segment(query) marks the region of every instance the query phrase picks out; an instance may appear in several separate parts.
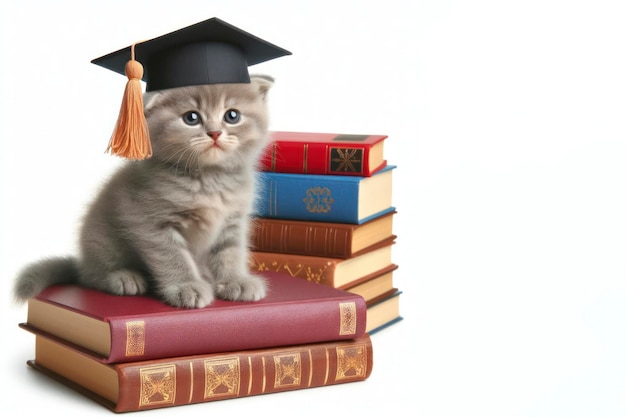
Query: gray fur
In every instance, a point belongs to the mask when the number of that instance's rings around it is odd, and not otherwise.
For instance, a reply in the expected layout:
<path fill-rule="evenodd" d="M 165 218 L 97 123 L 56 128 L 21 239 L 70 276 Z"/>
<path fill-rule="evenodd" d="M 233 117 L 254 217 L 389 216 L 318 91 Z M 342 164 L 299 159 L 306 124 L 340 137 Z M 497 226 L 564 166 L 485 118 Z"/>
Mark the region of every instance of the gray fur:
<path fill-rule="evenodd" d="M 250 219 L 255 197 L 255 177 L 259 157 L 268 142 L 268 118 L 266 94 L 274 81 L 268 77 L 252 77 L 251 84 L 226 84 L 186 87 L 145 94 L 144 102 L 153 148 L 153 158 L 141 161 L 129 161 L 107 182 L 86 213 L 80 235 L 80 252 L 77 258 L 56 258 L 40 261 L 26 267 L 18 277 L 14 289 L 15 299 L 23 301 L 35 295 L 47 286 L 57 283 L 75 283 L 119 295 L 152 294 L 175 307 L 200 308 L 211 303 L 215 298 L 246 301 L 259 300 L 267 293 L 263 278 L 250 274 L 248 267 L 248 236 Z M 200 114 L 201 122 L 194 126 L 187 125 L 182 118 L 189 110 Z M 238 109 L 241 115 L 240 122 L 229 124 L 223 118 L 228 109 Z M 216 146 L 209 132 L 221 132 Z"/>

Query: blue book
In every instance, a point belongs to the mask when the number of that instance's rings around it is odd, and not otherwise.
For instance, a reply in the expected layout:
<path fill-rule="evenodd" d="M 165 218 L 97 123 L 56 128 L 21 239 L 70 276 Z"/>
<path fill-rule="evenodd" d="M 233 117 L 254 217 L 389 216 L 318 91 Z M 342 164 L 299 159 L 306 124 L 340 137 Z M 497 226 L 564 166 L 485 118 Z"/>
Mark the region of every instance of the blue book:
<path fill-rule="evenodd" d="M 359 224 L 395 210 L 392 204 L 392 173 L 396 166 L 389 165 L 369 177 L 358 177 L 352 176 L 296 174 L 269 172 L 259 172 L 259 197 L 255 214 L 261 217 L 297 220 Z"/>

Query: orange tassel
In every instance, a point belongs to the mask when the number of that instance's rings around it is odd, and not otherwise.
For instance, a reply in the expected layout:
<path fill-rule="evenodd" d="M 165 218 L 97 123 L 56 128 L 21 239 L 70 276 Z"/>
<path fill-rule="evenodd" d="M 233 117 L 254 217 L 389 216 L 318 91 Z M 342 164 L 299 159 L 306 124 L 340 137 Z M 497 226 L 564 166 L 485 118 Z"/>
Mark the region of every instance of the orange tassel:
<path fill-rule="evenodd" d="M 143 65 L 134 59 L 134 46 L 133 44 L 131 55 L 131 60 L 126 63 L 125 72 L 128 79 L 123 98 L 117 122 L 109 143 L 107 150 L 111 154 L 134 160 L 139 160 L 148 158 L 152 155 L 152 151 L 147 124 L 144 113 L 141 79 L 143 76 Z"/>

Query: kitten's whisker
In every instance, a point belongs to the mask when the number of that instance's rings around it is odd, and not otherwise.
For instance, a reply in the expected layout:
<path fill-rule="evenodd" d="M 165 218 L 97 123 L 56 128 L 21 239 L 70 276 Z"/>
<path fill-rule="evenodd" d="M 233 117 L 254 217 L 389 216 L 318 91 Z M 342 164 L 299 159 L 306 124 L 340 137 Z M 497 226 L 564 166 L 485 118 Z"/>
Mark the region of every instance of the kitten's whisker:
<path fill-rule="evenodd" d="M 183 173 L 185 173 L 186 174 L 190 172 L 188 168 L 188 162 L 189 158 L 185 155 L 194 153 L 190 149 L 185 147 L 181 150 L 180 155 L 177 161 L 176 162 L 177 169 L 180 165 L 183 158 L 184 157 L 185 166 L 183 168 Z"/>
<path fill-rule="evenodd" d="M 168 158 L 162 161 L 162 165 L 167 165 L 171 164 L 176 169 L 176 173 L 178 173 L 178 169 L 181 168 L 183 169 L 183 173 L 187 173 L 188 165 L 187 160 L 185 163 L 185 167 L 181 167 L 181 162 L 187 153 L 192 151 L 185 147 L 181 147 L 176 144 L 171 144 L 165 146 L 162 153 L 168 155 Z"/>
<path fill-rule="evenodd" d="M 202 166 L 200 160 L 200 156 L 202 153 L 202 149 L 198 149 L 194 148 L 193 151 L 192 155 L 193 159 L 190 158 L 190 163 L 193 162 L 196 166 L 196 168 L 199 172 L 202 168 Z"/>

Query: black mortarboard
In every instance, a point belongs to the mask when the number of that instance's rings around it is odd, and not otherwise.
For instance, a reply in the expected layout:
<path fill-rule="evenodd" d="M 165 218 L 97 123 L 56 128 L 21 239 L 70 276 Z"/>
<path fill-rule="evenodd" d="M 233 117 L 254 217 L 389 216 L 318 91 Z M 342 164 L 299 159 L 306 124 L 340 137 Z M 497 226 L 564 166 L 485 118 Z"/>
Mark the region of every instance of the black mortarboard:
<path fill-rule="evenodd" d="M 144 75 L 141 79 L 146 82 L 146 91 L 151 91 L 193 85 L 228 83 L 249 83 L 248 66 L 291 54 L 290 52 L 259 38 L 217 18 L 212 18 L 204 21 L 134 45 L 135 59 L 144 66 Z M 92 63 L 124 75 L 126 63 L 131 59 L 131 46 L 122 49 L 93 60 Z"/>
<path fill-rule="evenodd" d="M 143 115 L 143 103 L 141 97 L 140 79 L 146 82 L 146 92 L 193 85 L 229 83 L 250 83 L 248 66 L 291 54 L 290 52 L 250 34 L 217 18 L 212 18 L 201 22 L 152 39 L 140 42 L 93 60 L 92 63 L 127 76 L 129 80 L 124 96 L 119 118 L 108 148 L 115 154 L 133 159 L 142 159 L 151 155 L 151 149 Z"/>

